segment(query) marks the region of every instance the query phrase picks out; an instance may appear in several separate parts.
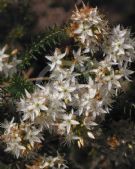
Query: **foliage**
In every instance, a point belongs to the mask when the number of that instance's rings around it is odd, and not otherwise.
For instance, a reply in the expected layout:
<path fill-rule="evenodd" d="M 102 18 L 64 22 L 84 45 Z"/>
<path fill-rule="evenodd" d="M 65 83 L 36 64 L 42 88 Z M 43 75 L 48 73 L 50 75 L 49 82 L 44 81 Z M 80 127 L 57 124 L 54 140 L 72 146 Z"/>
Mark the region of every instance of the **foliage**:
<path fill-rule="evenodd" d="M 67 42 L 68 38 L 68 34 L 67 36 L 65 29 L 66 31 L 66 27 L 62 28 L 57 26 L 53 26 L 55 27 L 49 28 L 42 33 L 42 34 L 35 38 L 34 39 L 33 37 L 34 41 L 30 46 L 30 49 L 27 49 L 27 50 L 24 54 L 22 61 L 22 65 L 21 63 L 22 68 L 25 68 L 25 66 L 29 66 L 32 58 L 36 59 L 40 59 L 41 57 L 45 56 L 45 54 L 49 51 L 53 51 L 51 50 L 57 46 L 61 45 L 62 43 Z"/>
<path fill-rule="evenodd" d="M 30 92 L 32 92 L 34 88 L 33 89 L 33 84 L 29 81 L 26 80 L 19 76 L 15 75 L 14 75 L 11 80 L 10 79 L 9 86 L 7 87 L 5 87 L 5 89 L 11 96 L 12 97 L 15 99 L 17 99 L 23 96 L 25 92 L 25 89 L 29 91 Z"/>

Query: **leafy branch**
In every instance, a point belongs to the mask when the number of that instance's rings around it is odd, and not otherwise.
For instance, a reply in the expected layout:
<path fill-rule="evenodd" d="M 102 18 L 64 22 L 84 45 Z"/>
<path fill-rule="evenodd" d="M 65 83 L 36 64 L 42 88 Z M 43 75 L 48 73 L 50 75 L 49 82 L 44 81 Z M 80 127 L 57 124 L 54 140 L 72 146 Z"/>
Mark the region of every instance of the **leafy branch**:
<path fill-rule="evenodd" d="M 32 59 L 36 59 L 43 56 L 47 53 L 49 52 L 47 51 L 52 51 L 55 47 L 60 45 L 64 43 L 62 42 L 66 42 L 69 38 L 66 32 L 66 26 L 63 28 L 62 28 L 58 26 L 54 26 L 53 28 L 49 28 L 44 32 L 46 33 L 43 33 L 34 39 L 37 39 L 32 43 L 31 48 L 26 51 L 23 57 L 23 60 L 21 66 L 23 69 L 28 66 L 30 66 L 30 63 Z"/>

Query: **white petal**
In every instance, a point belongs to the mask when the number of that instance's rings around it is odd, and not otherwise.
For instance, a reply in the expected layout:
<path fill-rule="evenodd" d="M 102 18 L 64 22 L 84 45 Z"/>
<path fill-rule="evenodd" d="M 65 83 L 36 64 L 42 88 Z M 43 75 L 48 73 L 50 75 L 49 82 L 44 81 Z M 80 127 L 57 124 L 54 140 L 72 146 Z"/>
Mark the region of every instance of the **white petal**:
<path fill-rule="evenodd" d="M 87 132 L 88 136 L 93 139 L 95 139 L 94 135 L 90 132 Z"/>
<path fill-rule="evenodd" d="M 25 93 L 28 99 L 29 98 L 30 100 L 31 96 L 30 93 L 25 89 Z"/>
<path fill-rule="evenodd" d="M 79 122 L 75 120 L 71 120 L 73 126 L 74 125 L 78 125 L 79 123 Z"/>

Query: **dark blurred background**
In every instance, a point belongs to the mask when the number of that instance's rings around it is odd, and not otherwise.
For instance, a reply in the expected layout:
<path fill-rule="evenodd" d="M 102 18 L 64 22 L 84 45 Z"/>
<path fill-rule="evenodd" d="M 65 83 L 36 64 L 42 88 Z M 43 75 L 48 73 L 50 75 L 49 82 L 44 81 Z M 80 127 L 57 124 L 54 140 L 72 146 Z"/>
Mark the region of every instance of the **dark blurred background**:
<path fill-rule="evenodd" d="M 29 42 L 33 35 L 37 34 L 44 31 L 46 27 L 51 26 L 55 25 L 53 24 L 62 25 L 68 21 L 74 8 L 75 4 L 80 5 L 81 5 L 81 0 L 0 0 L 0 43 L 10 43 L 10 42 L 16 45 L 20 43 L 29 43 Z M 128 27 L 132 27 L 133 32 L 134 32 L 135 26 L 135 20 L 134 22 L 135 14 L 135 0 L 84 0 L 85 3 L 90 5 L 99 7 L 99 8 L 107 17 L 111 25 L 118 24 L 118 23 L 123 24 L 123 25 Z"/>

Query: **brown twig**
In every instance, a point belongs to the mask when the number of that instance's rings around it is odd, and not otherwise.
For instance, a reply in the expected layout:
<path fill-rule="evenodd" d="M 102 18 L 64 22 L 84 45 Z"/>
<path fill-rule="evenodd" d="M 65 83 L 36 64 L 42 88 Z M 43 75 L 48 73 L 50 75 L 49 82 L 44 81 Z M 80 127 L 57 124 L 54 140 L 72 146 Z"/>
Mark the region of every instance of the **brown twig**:
<path fill-rule="evenodd" d="M 36 81 L 41 80 L 45 80 L 43 81 L 48 80 L 49 80 L 49 77 L 39 77 L 37 78 L 31 78 L 26 80 L 31 81 L 35 81 L 38 80 Z"/>

